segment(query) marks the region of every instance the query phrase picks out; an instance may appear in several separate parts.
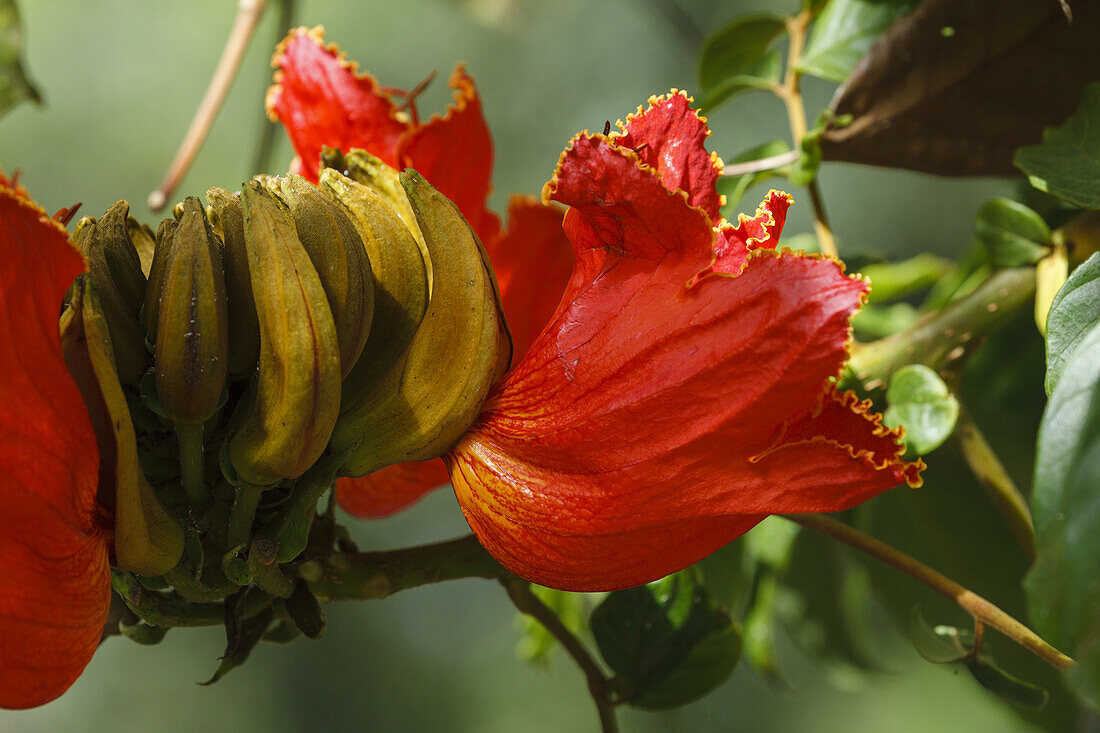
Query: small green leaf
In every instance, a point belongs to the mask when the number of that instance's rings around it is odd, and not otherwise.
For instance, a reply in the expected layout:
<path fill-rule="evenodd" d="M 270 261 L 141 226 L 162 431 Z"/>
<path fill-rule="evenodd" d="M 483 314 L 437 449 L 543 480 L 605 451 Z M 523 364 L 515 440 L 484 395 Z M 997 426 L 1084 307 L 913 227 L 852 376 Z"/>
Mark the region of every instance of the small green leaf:
<path fill-rule="evenodd" d="M 727 176 L 720 179 L 717 186 L 719 193 L 726 195 L 726 203 L 722 214 L 731 221 L 736 221 L 739 203 L 749 188 L 775 176 L 789 174 L 789 165 L 779 168 L 736 176 Z M 781 140 L 773 140 L 746 150 L 727 162 L 729 164 L 742 163 L 767 158 L 789 152 L 789 145 Z"/>
<path fill-rule="evenodd" d="M 255 616 L 239 621 L 239 625 L 232 631 L 227 621 L 227 648 L 215 672 L 209 680 L 200 684 L 206 686 L 213 684 L 218 681 L 229 672 L 245 663 L 255 647 L 263 638 L 273 619 L 273 609 L 269 606 Z"/>
<path fill-rule="evenodd" d="M 636 707 L 654 709 L 677 707 L 702 697 L 729 678 L 740 656 L 741 644 L 740 629 L 725 612 L 718 608 L 704 587 L 698 585 L 695 571 L 690 569 L 645 586 L 610 593 L 593 612 L 590 621 L 592 631 L 603 658 L 619 679 L 627 702 Z"/>
<path fill-rule="evenodd" d="M 963 644 L 959 628 L 947 626 L 930 626 L 921 613 L 919 607 L 915 607 L 910 617 L 909 633 L 915 648 L 919 655 L 929 662 L 940 664 L 959 662 L 971 655 L 972 645 Z"/>
<path fill-rule="evenodd" d="M 908 13 L 916 3 L 910 0 L 830 0 L 813 26 L 806 48 L 798 65 L 798 71 L 831 81 L 843 82 L 880 34 L 901 17 Z"/>
<path fill-rule="evenodd" d="M 1031 708 L 1040 708 L 1044 706 L 1049 698 L 1049 693 L 1045 689 L 1025 682 L 1011 675 L 998 667 L 988 657 L 980 656 L 976 659 L 969 661 L 966 665 L 973 676 L 982 686 L 1002 698 L 1014 703 Z"/>
<path fill-rule="evenodd" d="M 165 637 L 169 630 L 169 628 L 152 625 L 147 624 L 139 620 L 131 624 L 127 623 L 124 619 L 119 622 L 119 631 L 121 635 L 141 645 L 149 646 L 159 644 Z"/>
<path fill-rule="evenodd" d="M 1045 386 L 1048 396 L 1053 392 L 1065 367 L 1067 360 L 1092 326 L 1100 321 L 1100 254 L 1094 254 L 1073 272 L 1053 300 L 1048 316 L 1046 339 L 1047 371 Z"/>
<path fill-rule="evenodd" d="M 958 416 L 959 404 L 937 373 L 925 365 L 913 364 L 899 369 L 891 378 L 886 395 L 889 406 L 883 417 L 883 423 L 891 427 L 904 426 L 907 452 L 916 455 L 925 455 L 941 445 L 951 434 Z"/>
<path fill-rule="evenodd" d="M 21 59 L 23 47 L 22 31 L 15 0 L 0 0 L 0 116 L 20 102 L 26 100 L 41 103 L 41 97 L 34 85 L 28 80 Z"/>
<path fill-rule="evenodd" d="M 856 336 L 862 340 L 872 340 L 885 337 L 909 327 L 917 320 L 917 311 L 913 306 L 905 302 L 886 305 L 867 304 L 853 317 L 852 324 Z"/>
<path fill-rule="evenodd" d="M 1029 207 L 1007 198 L 997 197 L 988 201 L 979 209 L 974 226 L 975 237 L 986 249 L 993 264 L 999 267 L 1017 267 L 1033 264 L 1043 257 L 1051 240 L 1051 231 L 1042 218 Z"/>
<path fill-rule="evenodd" d="M 765 89 L 778 83 L 781 69 L 779 55 L 769 47 L 782 34 L 786 32 L 786 16 L 766 11 L 741 15 L 708 37 L 704 42 L 698 69 L 698 77 L 703 99 L 700 107 L 711 108 L 741 92 L 756 89 Z"/>
<path fill-rule="evenodd" d="M 1083 208 L 1100 210 L 1100 83 L 1094 83 L 1085 88 L 1080 106 L 1061 126 L 1044 130 L 1042 140 L 1038 145 L 1021 147 L 1016 152 L 1013 163 L 1028 176 L 1033 186 Z"/>
<path fill-rule="evenodd" d="M 1039 431 L 1032 500 L 1036 534 L 1037 558 L 1024 582 L 1029 604 L 1029 614 L 1037 632 L 1078 662 L 1066 674 L 1073 689 L 1094 707 L 1100 707 L 1100 322 L 1094 322 L 1066 359 L 1043 416 Z"/>
<path fill-rule="evenodd" d="M 870 303 L 884 303 L 896 300 L 932 286 L 951 270 L 953 262 L 926 252 L 908 259 L 897 262 L 873 263 L 860 268 L 860 273 L 870 279 L 872 288 L 868 299 Z"/>

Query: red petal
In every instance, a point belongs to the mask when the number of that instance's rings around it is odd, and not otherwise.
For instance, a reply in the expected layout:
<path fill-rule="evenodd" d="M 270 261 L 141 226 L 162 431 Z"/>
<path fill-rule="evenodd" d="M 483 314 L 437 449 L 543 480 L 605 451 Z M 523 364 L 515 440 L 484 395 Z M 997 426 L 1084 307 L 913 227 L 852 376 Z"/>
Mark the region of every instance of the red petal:
<path fill-rule="evenodd" d="M 776 249 L 785 222 L 787 211 L 793 200 L 789 194 L 772 190 L 758 208 L 754 217 L 750 218 L 744 214 L 739 214 L 737 227 L 725 222 L 717 229 L 715 250 L 716 260 L 710 271 L 738 275 L 747 262 L 749 253 L 756 249 Z"/>
<path fill-rule="evenodd" d="M 336 498 L 342 508 L 354 516 L 365 519 L 386 517 L 412 505 L 428 492 L 449 482 L 449 477 L 442 462 L 437 460 L 392 465 L 360 478 L 339 478 L 336 483 Z"/>
<path fill-rule="evenodd" d="M 482 112 L 481 103 L 472 78 L 467 74 L 463 65 L 459 63 L 448 82 L 455 91 L 454 99 L 442 117 L 435 114 L 428 123 L 410 130 L 398 145 L 398 159 L 403 167 L 414 168 L 457 206 L 483 242 L 489 242 L 498 236 L 500 229 L 499 218 L 485 207 L 491 188 L 493 154 L 491 137 Z"/>
<path fill-rule="evenodd" d="M 322 146 L 328 145 L 346 151 L 354 147 L 364 149 L 392 166 L 397 166 L 397 143 L 409 125 L 399 118 L 396 106 L 388 94 L 384 93 L 373 76 L 357 72 L 357 64 L 347 61 L 335 44 L 325 45 L 323 27 L 311 29 L 296 28 L 277 47 L 271 65 L 277 69 L 273 86 L 269 89 L 266 102 L 269 116 L 282 122 L 302 163 L 302 174 L 316 183 Z"/>
<path fill-rule="evenodd" d="M 765 514 L 790 510 L 759 497 L 805 494 L 805 501 L 826 509 L 848 506 L 856 483 L 864 498 L 898 484 L 903 478 L 893 462 L 876 467 L 842 449 L 839 471 L 850 463 L 858 478 L 835 493 L 831 485 L 771 487 L 773 463 L 755 458 L 768 451 L 819 405 L 828 379 L 836 375 L 846 357 L 849 318 L 865 295 L 866 283 L 845 276 L 837 261 L 763 249 L 750 255 L 740 276 L 699 275 L 713 264 L 714 233 L 704 213 L 685 204 L 685 194 L 665 191 L 652 169 L 641 167 L 636 155 L 599 137 L 576 139 L 545 194 L 571 206 L 564 223 L 578 261 L 568 290 L 551 324 L 490 398 L 480 420 L 447 460 L 463 512 L 486 548 L 513 571 L 538 583 L 574 590 L 613 589 L 645 583 L 703 557 L 755 524 Z M 874 428 L 865 419 L 862 424 L 837 423 L 832 440 L 882 453 Z M 819 461 L 791 450 L 792 472 Z"/>
<path fill-rule="evenodd" d="M 509 200 L 508 228 L 504 235 L 485 245 L 495 271 L 502 297 L 506 320 L 512 335 L 516 358 L 520 358 L 546 326 L 560 301 L 573 270 L 573 258 L 571 246 L 562 229 L 564 212 L 560 206 L 543 204 L 533 197 L 514 196 Z"/>
<path fill-rule="evenodd" d="M 25 708 L 43 704 L 63 693 L 81 673 L 97 646 L 109 606 L 109 576 L 106 537 L 95 521 L 98 460 L 95 437 L 82 399 L 62 360 L 58 323 L 59 308 L 66 288 L 85 267 L 82 257 L 68 244 L 65 229 L 47 217 L 43 211 L 8 188 L 0 187 L 0 346 L 0 535 L 0 663 L 0 708 Z"/>
<path fill-rule="evenodd" d="M 723 164 L 716 154 L 706 151 L 704 144 L 710 132 L 705 119 L 690 107 L 691 99 L 683 92 L 674 90 L 666 96 L 649 98 L 649 108 L 643 111 L 641 107 L 622 124 L 623 134 L 612 138 L 616 144 L 635 150 L 643 162 L 657 170 L 664 186 L 671 191 L 682 190 L 688 193 L 688 200 L 694 206 L 702 208 L 714 223 L 718 221 L 723 200 L 716 190 L 717 181 L 723 170 Z"/>

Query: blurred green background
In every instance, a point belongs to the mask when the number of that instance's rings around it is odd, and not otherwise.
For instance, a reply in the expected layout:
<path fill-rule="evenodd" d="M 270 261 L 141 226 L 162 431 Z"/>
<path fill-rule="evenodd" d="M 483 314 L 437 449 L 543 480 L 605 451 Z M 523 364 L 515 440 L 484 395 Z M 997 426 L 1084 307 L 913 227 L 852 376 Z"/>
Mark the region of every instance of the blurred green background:
<path fill-rule="evenodd" d="M 579 671 L 561 654 L 542 667 L 518 660 L 513 608 L 497 584 L 470 580 L 411 591 L 387 600 L 329 608 L 325 639 L 258 649 L 248 664 L 209 689 L 193 684 L 210 676 L 225 640 L 219 630 L 173 630 L 161 646 L 146 649 L 119 637 L 107 641 L 73 689 L 56 702 L 29 712 L 0 712 L 0 731 L 227 730 L 531 731 L 596 730 L 596 718 Z M 510 0 L 371 2 L 301 0 L 296 21 L 327 26 L 328 36 L 386 85 L 411 88 L 434 68 L 442 74 L 420 101 L 422 115 L 441 110 L 450 95 L 443 81 L 455 62 L 464 59 L 479 85 L 496 146 L 494 207 L 500 211 L 509 192 L 539 192 L 572 134 L 626 116 L 649 97 L 674 87 L 693 90 L 699 34 L 750 8 L 793 9 L 796 3 L 710 2 L 706 0 Z M 23 182 L 49 211 L 82 200 L 82 214 L 98 215 L 120 197 L 132 201 L 134 215 L 153 224 L 158 220 L 143 204 L 172 158 L 215 66 L 236 8 L 230 0 L 155 3 L 138 0 L 22 0 L 27 65 L 46 100 L 45 107 L 21 106 L 0 120 L 0 166 L 23 169 Z M 813 660 L 779 631 L 787 688 L 767 682 L 742 664 L 724 688 L 679 711 L 659 714 L 625 710 L 619 714 L 625 731 L 1035 731 L 961 672 L 924 663 L 900 632 L 891 632 L 881 649 L 880 671 L 869 674 Z M 1009 181 L 955 181 L 892 171 L 825 165 L 820 181 L 842 252 L 872 252 L 892 257 L 928 250 L 954 257 L 968 241 L 974 210 L 989 196 L 1013 191 Z M 178 197 L 197 195 L 214 185 L 235 189 L 251 173 L 275 34 L 275 12 L 267 13 L 232 92 Z M 396 518 L 368 523 L 348 521 L 363 549 L 384 549 L 449 538 L 468 531 L 451 494 L 442 490 Z M 780 102 L 765 94 L 740 97 L 712 115 L 712 149 L 727 157 L 788 132 Z M 900 489 L 875 501 L 903 528 L 911 500 L 951 513 L 955 492 L 974 498 L 973 479 L 949 460 L 945 469 L 932 473 L 924 496 Z M 1015 439 L 1013 466 L 1025 481 L 1042 389 L 1037 381 L 1022 401 L 1022 416 L 990 429 L 994 442 Z M 834 87 L 809 78 L 805 87 L 810 118 L 827 103 Z M 811 230 L 805 192 L 797 191 L 788 234 Z M 986 558 L 996 546 L 976 532 L 959 553 Z M 293 155 L 280 130 L 271 173 L 283 171 Z M 1035 350 L 1037 336 L 1021 327 L 1012 347 Z M 742 204 L 751 211 L 763 190 L 753 190 Z M 1001 388 L 1014 401 L 1013 382 Z M 1000 393 L 987 391 L 993 409 Z"/>

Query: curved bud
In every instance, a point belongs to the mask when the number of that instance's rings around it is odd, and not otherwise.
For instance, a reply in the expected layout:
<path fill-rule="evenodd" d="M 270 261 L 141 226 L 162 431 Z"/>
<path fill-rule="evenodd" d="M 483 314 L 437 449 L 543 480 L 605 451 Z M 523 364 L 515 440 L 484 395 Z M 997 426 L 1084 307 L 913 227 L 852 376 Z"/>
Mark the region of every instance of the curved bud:
<path fill-rule="evenodd" d="M 153 255 L 150 265 L 143 314 L 143 318 L 149 343 L 156 344 L 156 330 L 161 293 L 164 282 L 164 277 L 173 235 L 179 223 L 174 219 L 166 219 L 161 222 L 156 233 Z"/>
<path fill-rule="evenodd" d="M 313 263 L 328 298 L 337 332 L 341 358 L 341 375 L 346 376 L 359 358 L 370 332 L 374 303 L 374 279 L 366 250 L 357 231 L 343 210 L 302 177 L 293 174 L 278 180 L 272 189 L 287 205 L 294 220 L 298 237 Z"/>
<path fill-rule="evenodd" d="M 115 519 L 114 539 L 116 566 L 146 576 L 158 576 L 175 566 L 183 552 L 184 536 L 181 526 L 168 514 L 155 495 L 139 465 L 135 433 L 126 399 L 115 368 L 108 326 L 97 297 L 85 275 L 73 284 L 71 305 L 61 317 L 61 341 L 64 358 L 84 398 L 94 427 L 100 454 L 99 499 L 101 504 L 114 509 Z"/>
<path fill-rule="evenodd" d="M 511 359 L 511 340 L 503 319 L 495 277 L 479 240 L 455 206 L 414 171 L 407 171 L 400 176 L 434 265 L 434 281 L 428 310 L 405 355 L 385 377 L 376 401 L 358 424 L 361 441 L 340 470 L 350 475 L 363 475 L 393 463 L 424 460 L 442 455 L 459 440 L 475 421 L 493 383 L 503 375 Z"/>
<path fill-rule="evenodd" d="M 296 234 L 294 222 L 282 204 L 257 181 L 247 182 L 242 191 L 245 239 L 255 306 L 258 317 L 261 347 L 256 380 L 245 406 L 242 424 L 229 443 L 229 458 L 241 479 L 256 486 L 270 485 L 284 478 L 296 478 L 314 463 L 326 447 L 339 411 L 340 389 L 340 358 L 335 326 L 321 281 Z"/>
<path fill-rule="evenodd" d="M 179 224 L 172 235 L 162 278 L 156 324 L 155 369 L 157 392 L 165 415 L 180 425 L 196 425 L 205 421 L 213 414 L 221 399 L 226 380 L 228 344 L 227 302 L 220 243 L 207 224 L 202 206 L 198 199 L 191 197 L 186 200 Z"/>
<path fill-rule="evenodd" d="M 146 288 L 146 279 L 141 269 L 140 260 L 127 232 L 126 221 L 129 207 L 125 201 L 119 201 L 98 221 L 87 216 L 79 222 L 73 236 L 74 243 L 84 254 L 88 262 L 89 270 L 107 318 L 120 379 L 125 385 L 136 381 L 146 369 L 149 356 L 138 319 Z"/>
<path fill-rule="evenodd" d="M 344 381 L 339 418 L 332 437 L 333 449 L 339 452 L 352 447 L 363 438 L 363 426 L 381 399 L 384 377 L 395 365 L 406 350 L 423 318 L 429 297 L 429 282 L 425 262 L 426 256 L 401 220 L 377 193 L 331 169 L 324 169 L 320 176 L 321 188 L 339 203 L 358 230 L 372 267 L 374 279 L 374 315 L 370 334 L 362 355 Z"/>
<path fill-rule="evenodd" d="M 156 238 L 155 234 L 149 226 L 141 223 L 132 216 L 128 216 L 126 222 L 127 232 L 138 256 L 142 273 L 147 277 L 150 271 L 152 259 L 154 255 Z"/>
<path fill-rule="evenodd" d="M 243 213 L 239 195 L 220 188 L 211 188 L 206 192 L 207 214 L 212 227 L 224 242 L 225 262 L 225 276 L 227 291 L 229 322 L 229 355 L 228 370 L 231 375 L 244 374 L 254 370 L 259 354 L 260 336 L 250 277 L 245 241 Z"/>

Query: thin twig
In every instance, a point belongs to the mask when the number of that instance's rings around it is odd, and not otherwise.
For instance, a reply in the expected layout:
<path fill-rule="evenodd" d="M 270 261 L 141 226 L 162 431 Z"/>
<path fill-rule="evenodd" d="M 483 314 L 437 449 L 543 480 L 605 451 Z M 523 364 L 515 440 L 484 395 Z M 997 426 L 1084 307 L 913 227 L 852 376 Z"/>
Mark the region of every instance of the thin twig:
<path fill-rule="evenodd" d="M 1035 547 L 1034 526 L 1028 503 L 979 429 L 966 412 L 965 408 L 961 408 L 953 436 L 962 454 L 976 477 L 1004 518 L 1030 560 L 1035 560 Z"/>
<path fill-rule="evenodd" d="M 154 212 L 162 209 L 190 167 L 209 131 L 234 80 L 246 50 L 265 8 L 265 0 L 239 0 L 237 14 L 227 42 L 209 85 L 182 143 L 164 178 L 155 190 L 149 194 L 147 203 Z"/>
<path fill-rule="evenodd" d="M 802 140 L 808 131 L 805 110 L 800 88 L 801 73 L 797 68 L 804 48 L 808 26 L 814 15 L 814 11 L 807 7 L 787 22 L 789 41 L 787 65 L 783 86 L 776 91 L 786 106 L 794 146 L 796 150 L 800 149 Z M 822 198 L 815 178 L 807 185 L 813 210 L 815 233 L 822 253 L 829 256 L 837 256 L 837 247 L 835 238 L 829 225 Z"/>
<path fill-rule="evenodd" d="M 761 172 L 770 170 L 794 163 L 800 156 L 800 152 L 796 150 L 787 152 L 751 161 L 726 165 L 723 170 L 722 176 L 737 176 Z"/>
<path fill-rule="evenodd" d="M 873 537 L 829 517 L 815 514 L 794 514 L 785 518 L 845 543 L 898 569 L 952 600 L 979 622 L 995 629 L 1059 670 L 1065 670 L 1075 664 L 1074 660 L 1050 645 L 1029 628 L 990 602 L 956 582 L 889 545 Z"/>
<path fill-rule="evenodd" d="M 544 604 L 531 590 L 528 582 L 515 576 L 502 576 L 500 580 L 517 609 L 521 612 L 531 616 L 543 625 L 559 642 L 580 668 L 586 677 L 590 693 L 596 704 L 604 733 L 614 733 L 618 731 L 618 724 L 608 686 L 608 681 L 599 666 L 587 650 L 562 622 L 555 612 Z"/>

